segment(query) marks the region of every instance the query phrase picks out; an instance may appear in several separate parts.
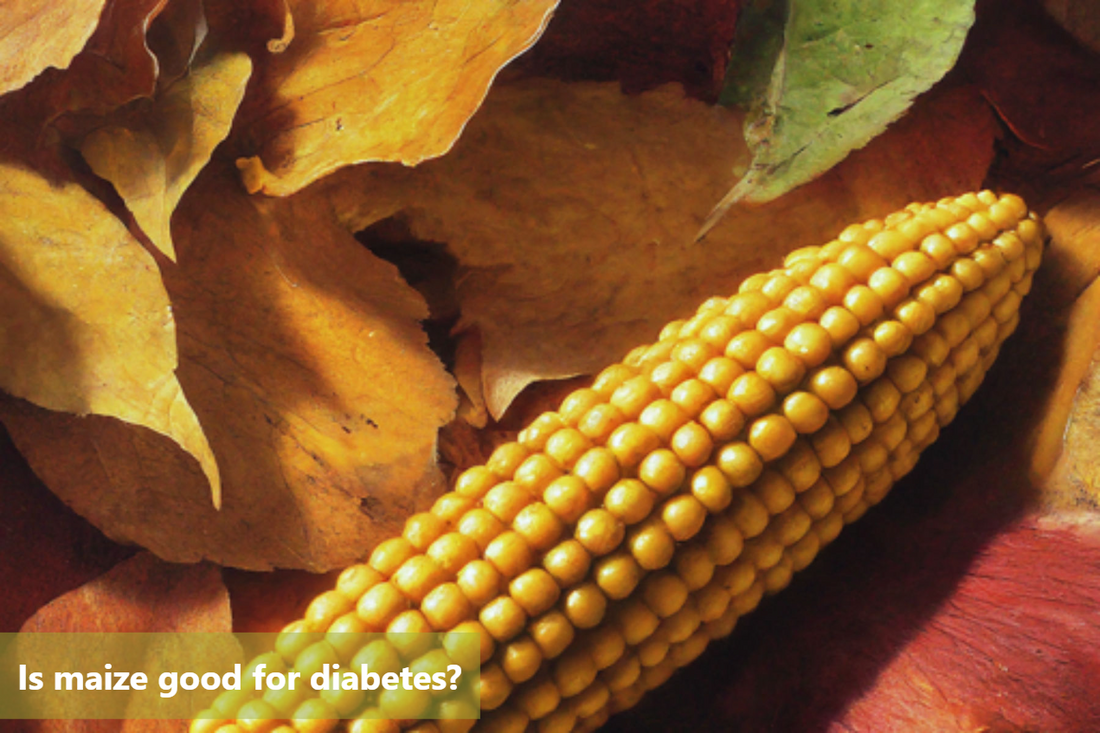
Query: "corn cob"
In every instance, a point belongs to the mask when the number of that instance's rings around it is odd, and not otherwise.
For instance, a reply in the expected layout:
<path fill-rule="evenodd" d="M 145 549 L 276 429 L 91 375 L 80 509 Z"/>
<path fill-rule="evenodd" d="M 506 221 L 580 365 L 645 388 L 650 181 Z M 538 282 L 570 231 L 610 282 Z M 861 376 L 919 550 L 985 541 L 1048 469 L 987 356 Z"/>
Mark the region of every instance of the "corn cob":
<path fill-rule="evenodd" d="M 703 652 L 710 640 L 729 635 L 739 617 L 788 584 L 842 529 L 880 501 L 975 391 L 1011 332 L 1042 255 L 1043 227 L 1019 197 L 983 191 L 906 209 L 844 230 L 830 244 L 793 251 L 780 269 L 746 279 L 735 296 L 707 300 L 692 318 L 667 324 L 656 344 L 638 347 L 497 450 L 484 465 L 471 468 L 426 512 L 410 517 L 401 536 L 378 544 L 366 563 L 346 569 L 332 590 L 314 599 L 303 619 L 289 625 L 267 662 L 312 671 L 322 657 L 347 661 L 361 654 L 413 654 L 411 650 L 301 648 L 297 631 L 477 631 L 481 636 L 481 720 L 415 721 L 402 700 L 374 701 L 339 695 L 302 700 L 267 692 L 262 700 L 224 694 L 192 733 L 327 733 L 358 706 L 396 719 L 357 718 L 348 724 L 351 733 L 522 731 L 593 730 Z"/>

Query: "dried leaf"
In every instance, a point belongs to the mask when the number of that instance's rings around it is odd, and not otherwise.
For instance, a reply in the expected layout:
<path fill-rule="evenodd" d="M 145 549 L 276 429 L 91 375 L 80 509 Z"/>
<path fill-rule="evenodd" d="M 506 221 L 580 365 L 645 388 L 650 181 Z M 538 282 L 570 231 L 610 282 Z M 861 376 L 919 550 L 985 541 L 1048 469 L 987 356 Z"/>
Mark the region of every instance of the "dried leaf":
<path fill-rule="evenodd" d="M 1100 510 L 1100 457 L 1097 453 L 1100 435 L 1098 420 L 1100 401 L 1100 364 L 1094 357 L 1078 386 L 1064 437 L 1064 449 L 1052 485 L 1059 490 L 1047 492 L 1049 503 L 1087 509 Z M 1094 323 L 1092 334 L 1094 338 L 1099 335 Z M 1091 313 L 1095 319 L 1098 309 L 1094 306 Z"/>
<path fill-rule="evenodd" d="M 171 216 L 185 191 L 209 160 L 214 149 L 228 134 L 252 70 L 251 62 L 247 54 L 210 52 L 205 58 L 200 58 L 189 74 L 159 94 L 149 114 L 131 126 L 109 125 L 92 132 L 83 142 L 81 152 L 94 172 L 113 183 L 140 227 L 158 249 L 172 260 L 176 257 L 170 231 Z"/>
<path fill-rule="evenodd" d="M 999 535 L 981 553 L 951 593 L 951 601 L 927 620 L 891 663 L 880 668 L 873 683 L 838 721 L 853 731 L 907 730 L 916 733 L 968 733 L 975 730 L 1088 730 L 1100 722 L 1100 704 L 1087 692 L 1100 684 L 1100 657 L 1097 653 L 1100 629 L 1093 621 L 1100 599 L 1100 525 L 1078 522 L 1073 518 L 1049 517 L 1022 522 Z"/>
<path fill-rule="evenodd" d="M 489 416 L 482 385 L 481 340 L 476 330 L 468 333 L 457 343 L 453 372 L 464 397 L 459 406 L 458 417 L 465 423 L 475 428 L 483 428 L 488 424 Z"/>
<path fill-rule="evenodd" d="M 917 95 L 926 91 L 954 66 L 974 17 L 973 3 L 954 0 L 925 0 L 903 4 L 885 0 L 867 0 L 840 5 L 812 0 L 791 1 L 782 46 L 766 89 L 762 91 L 746 121 L 745 136 L 754 155 L 750 170 L 714 210 L 718 217 L 736 201 L 767 202 L 827 171 L 856 149 L 863 147 L 908 109 Z M 754 58 L 734 59 L 731 67 L 759 62 Z M 707 232 L 715 220 L 712 216 L 702 230 Z"/>
<path fill-rule="evenodd" d="M 226 2 L 210 3 L 205 9 L 212 35 L 216 37 L 228 48 L 238 48 L 248 51 L 255 61 L 266 63 L 268 54 L 281 53 L 289 46 L 295 35 L 294 23 L 287 0 L 251 0 L 246 3 Z"/>
<path fill-rule="evenodd" d="M 55 2 L 39 0 L 16 0 L 5 4 L 3 13 L 0 17 L 0 95 L 21 88 L 46 68 L 66 69 L 75 55 L 82 49 L 95 30 L 106 0 L 71 0 L 67 2 Z"/>
<path fill-rule="evenodd" d="M 157 58 L 157 89 L 162 91 L 184 76 L 188 71 L 196 55 L 206 39 L 208 27 L 202 0 L 171 0 L 150 25 L 146 33 L 146 44 Z"/>
<path fill-rule="evenodd" d="M 1044 481 L 1043 503 L 1054 508 L 1079 508 L 1100 509 L 1100 452 L 1098 446 L 1097 406 L 1100 401 L 1100 364 L 1097 360 L 1100 345 L 1100 190 L 1083 189 L 1051 210 L 1046 219 L 1052 239 L 1048 261 L 1054 272 L 1046 278 L 1045 316 L 1060 312 L 1063 317 L 1053 319 L 1050 327 L 1060 329 L 1060 341 L 1053 346 L 1060 357 L 1058 380 L 1036 432 L 1031 471 L 1035 479 Z"/>
<path fill-rule="evenodd" d="M 258 72 L 257 91 L 246 102 L 242 132 L 256 156 L 242 162 L 246 185 L 253 191 L 285 196 L 344 166 L 365 161 L 399 161 L 409 166 L 447 152 L 483 99 L 498 70 L 536 41 L 557 1 L 553 0 L 467 2 L 463 0 L 420 0 L 354 7 L 331 0 L 316 2 L 290 2 L 297 40 L 284 53 L 269 58 Z"/>
<path fill-rule="evenodd" d="M 1058 21 L 1060 25 L 1068 31 L 1081 43 L 1085 45 L 1095 52 L 1100 52 L 1100 12 L 1095 3 L 1087 0 L 1044 0 L 1044 6 L 1047 12 Z"/>
<path fill-rule="evenodd" d="M 232 632 L 232 618 L 228 594 L 221 580 L 219 569 L 211 565 L 182 566 L 165 563 L 148 553 L 142 553 L 121 563 L 100 577 L 44 606 L 21 628 L 23 632 Z M 30 733 L 183 733 L 189 728 L 186 720 L 55 720 L 27 721 L 25 729 Z"/>
<path fill-rule="evenodd" d="M 4 603 L 0 605 L 0 633 L 16 632 L 42 605 L 98 576 L 134 553 L 134 548 L 120 546 L 107 540 L 101 533 L 67 507 L 36 478 L 5 432 L 0 429 L 0 503 L 5 509 L 0 515 L 0 556 L 9 559 L 0 565 L 0 587 L 4 588 Z M 33 562 L 19 562 L 17 558 L 33 558 Z"/>
<path fill-rule="evenodd" d="M 824 242 L 853 220 L 889 212 L 915 199 L 931 199 L 979 185 L 992 157 L 994 120 L 973 92 L 962 88 L 928 97 L 881 139 L 821 181 L 765 207 L 738 209 L 704 247 L 690 243 L 711 203 L 728 185 L 730 166 L 743 153 L 736 114 L 687 99 L 679 88 L 667 87 L 636 97 L 623 96 L 612 84 L 575 84 L 535 80 L 520 85 L 496 87 L 451 154 L 410 171 L 378 167 L 343 172 L 317 188 L 317 195 L 333 201 L 350 228 L 362 228 L 399 210 L 418 239 L 446 243 L 464 270 L 457 287 L 462 313 L 459 329 L 478 329 L 482 342 L 484 396 L 492 415 L 499 418 L 517 393 L 533 381 L 591 373 L 622 357 L 632 346 L 651 340 L 666 321 L 689 314 L 705 297 L 734 291 L 741 278 L 778 262 L 785 253 L 800 246 Z"/>
<path fill-rule="evenodd" d="M 292 620 L 303 618 L 310 602 L 317 596 L 334 588 L 339 572 L 316 574 L 298 570 L 278 570 L 270 572 L 253 572 L 224 568 L 223 579 L 229 592 L 233 611 L 233 632 L 256 633 L 269 633 L 278 632 Z"/>
<path fill-rule="evenodd" d="M 45 605 L 22 626 L 20 632 L 220 632 L 232 630 L 228 594 L 221 580 L 219 569 L 211 565 L 182 566 L 163 562 L 149 553 L 143 552 L 119 564 L 103 575 Z"/>
<path fill-rule="evenodd" d="M 197 460 L 217 504 L 220 488 L 218 468 L 201 426 L 176 377 L 176 331 L 169 300 L 153 258 L 99 201 L 73 181 L 50 182 L 37 172 L 0 159 L 0 352 L 6 356 L 0 364 L 0 386 L 8 393 L 54 411 L 109 416 L 165 434 Z"/>
<path fill-rule="evenodd" d="M 564 2 L 555 12 L 544 34 L 530 51 L 518 59 L 509 69 L 536 76 L 551 76 L 567 80 L 620 81 L 627 94 L 645 91 L 665 83 L 680 82 L 691 96 L 712 101 L 716 96 L 729 59 L 729 49 L 744 3 L 740 0 L 698 0 L 689 3 L 664 0 L 586 0 L 582 2 Z"/>
<path fill-rule="evenodd" d="M 1100 69 L 1096 55 L 1077 45 L 1038 5 L 1027 0 L 984 0 L 979 6 L 979 18 L 958 66 L 972 79 L 1021 143 L 1012 150 L 1006 169 L 998 174 L 1031 199 L 1049 198 L 1056 184 L 1079 185 L 1100 159 L 1100 127 L 1095 123 L 1100 114 Z"/>
<path fill-rule="evenodd" d="M 48 70 L 26 88 L 28 105 L 38 110 L 43 119 L 50 121 L 68 113 L 83 112 L 102 115 L 137 98 L 151 96 L 155 90 L 158 73 L 157 59 L 146 43 L 146 30 L 165 7 L 169 0 L 108 0 L 103 10 L 99 25 L 84 48 L 65 71 Z"/>
<path fill-rule="evenodd" d="M 174 231 L 180 263 L 164 272 L 179 331 L 180 377 L 220 460 L 225 484 L 223 509 L 216 513 L 204 496 L 201 477 L 174 446 L 150 433 L 102 420 L 72 420 L 17 405 L 0 408 L 18 446 L 43 480 L 71 506 L 111 536 L 140 544 L 169 560 L 192 561 L 204 558 L 244 568 L 296 567 L 318 571 L 342 567 L 363 557 L 374 543 L 396 531 L 409 513 L 426 507 L 442 487 L 433 463 L 437 429 L 451 418 L 455 405 L 454 385 L 428 347 L 418 321 L 428 316 L 422 298 L 401 280 L 395 268 L 371 255 L 334 221 L 325 200 L 249 198 L 228 168 L 209 166 L 182 200 Z"/>

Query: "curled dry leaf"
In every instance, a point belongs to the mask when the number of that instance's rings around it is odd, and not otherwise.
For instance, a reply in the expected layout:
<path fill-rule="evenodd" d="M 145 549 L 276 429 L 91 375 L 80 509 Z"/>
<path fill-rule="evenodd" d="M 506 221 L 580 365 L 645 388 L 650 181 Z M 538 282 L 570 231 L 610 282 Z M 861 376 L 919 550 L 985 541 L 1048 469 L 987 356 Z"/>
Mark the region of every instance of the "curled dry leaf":
<path fill-rule="evenodd" d="M 210 26 L 211 34 L 220 39 L 226 47 L 245 49 L 258 62 L 262 59 L 266 63 L 267 55 L 273 53 L 283 53 L 294 38 L 294 23 L 287 0 L 250 0 L 246 3 L 234 2 L 222 2 L 208 3 L 204 9 Z"/>
<path fill-rule="evenodd" d="M 1100 509 L 1100 445 L 1098 441 L 1097 406 L 1100 402 L 1100 266 L 1100 192 L 1093 188 L 1083 188 L 1053 208 L 1045 218 L 1052 238 L 1050 263 L 1055 271 L 1047 280 L 1049 294 L 1040 302 L 1046 311 L 1063 314 L 1061 318 L 1053 319 L 1050 327 L 1061 332 L 1059 377 L 1034 438 L 1035 446 L 1031 472 L 1035 479 L 1044 481 L 1043 503 L 1054 508 L 1077 508 Z"/>
<path fill-rule="evenodd" d="M 73 181 L 52 181 L 9 160 L 0 160 L 0 354 L 0 386 L 8 393 L 49 409 L 81 415 L 104 415 L 153 430 L 172 439 L 198 461 L 206 490 L 218 502 L 220 481 L 215 458 L 177 378 L 176 326 L 167 294 L 153 258 L 103 204 Z"/>
<path fill-rule="evenodd" d="M 251 74 L 252 64 L 246 53 L 220 53 L 211 51 L 197 61 L 189 74 L 159 93 L 147 115 L 127 125 L 109 124 L 91 133 L 81 145 L 82 155 L 96 174 L 110 181 L 122 197 L 138 225 L 156 247 L 173 261 L 176 257 L 170 231 L 171 217 L 183 194 L 209 160 L 214 149 L 227 135 Z"/>
<path fill-rule="evenodd" d="M 164 9 L 169 0 L 107 0 L 98 27 L 84 48 L 65 71 L 48 70 L 26 88 L 24 104 L 35 110 L 42 119 L 50 121 L 68 113 L 85 112 L 101 115 L 137 98 L 151 96 L 155 90 L 158 73 L 157 59 L 145 41 L 148 27 Z"/>
<path fill-rule="evenodd" d="M 54 2 L 50 0 L 17 0 L 4 4 L 4 11 L 0 18 L 0 95 L 23 87 L 45 69 L 51 67 L 65 69 L 93 34 L 106 0 L 70 0 L 66 2 Z"/>
<path fill-rule="evenodd" d="M 174 232 L 180 262 L 163 273 L 178 324 L 180 378 L 218 457 L 226 486 L 221 511 L 214 511 L 195 466 L 171 444 L 150 433 L 105 420 L 78 420 L 10 404 L 1 410 L 16 443 L 48 486 L 109 536 L 141 544 L 168 560 L 192 561 L 204 558 L 244 568 L 296 567 L 320 571 L 344 566 L 364 556 L 375 542 L 394 532 L 409 512 L 427 506 L 441 487 L 433 464 L 437 429 L 451 418 L 455 406 L 454 385 L 428 346 L 418 321 L 428 316 L 422 298 L 401 280 L 395 267 L 374 257 L 335 222 L 324 200 L 249 198 L 229 168 L 209 165 L 182 200 Z"/>
<path fill-rule="evenodd" d="M 187 73 L 198 51 L 206 39 L 209 28 L 205 13 L 203 0 L 170 0 L 164 9 L 147 28 L 145 43 L 157 58 L 157 89 L 162 91 Z"/>
<path fill-rule="evenodd" d="M 470 331 L 456 344 L 455 363 L 452 371 L 463 395 L 458 411 L 458 419 L 474 428 L 484 428 L 488 424 L 489 416 L 482 385 L 481 341 L 477 331 Z"/>
<path fill-rule="evenodd" d="M 945 90 L 922 100 L 908 117 L 820 181 L 766 206 L 737 209 L 703 246 L 691 242 L 712 202 L 728 188 L 732 163 L 745 155 L 737 114 L 688 99 L 678 87 L 669 86 L 635 97 L 623 96 L 615 85 L 534 80 L 496 88 L 450 155 L 408 171 L 373 166 L 339 173 L 316 193 L 333 201 L 350 228 L 362 228 L 400 210 L 416 238 L 446 243 L 463 268 L 457 289 L 463 315 L 458 329 L 477 329 L 481 336 L 483 393 L 491 414 L 498 418 L 529 382 L 591 373 L 618 359 L 632 346 L 652 340 L 665 321 L 690 312 L 706 297 L 733 291 L 743 277 L 777 263 L 789 250 L 826 241 L 849 222 L 885 213 L 916 199 L 932 199 L 980 185 L 993 153 L 994 119 L 970 89 Z"/>
<path fill-rule="evenodd" d="M 498 70 L 536 41 L 557 1 L 553 0 L 486 0 L 474 4 L 463 0 L 416 0 L 389 4 L 356 6 L 330 0 L 322 2 L 290 1 L 296 40 L 283 53 L 270 57 L 258 71 L 255 93 L 246 100 L 241 131 L 252 158 L 240 162 L 249 190 L 284 196 L 343 166 L 366 161 L 399 161 L 410 166 L 448 151 L 472 114 L 478 108 Z"/>

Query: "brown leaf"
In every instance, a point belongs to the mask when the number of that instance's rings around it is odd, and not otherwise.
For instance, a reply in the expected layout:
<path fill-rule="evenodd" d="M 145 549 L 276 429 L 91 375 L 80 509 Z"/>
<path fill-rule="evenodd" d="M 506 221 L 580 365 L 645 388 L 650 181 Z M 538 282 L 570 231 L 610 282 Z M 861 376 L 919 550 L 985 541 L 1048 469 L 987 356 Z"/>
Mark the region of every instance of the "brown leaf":
<path fill-rule="evenodd" d="M 217 465 L 198 420 L 177 380 L 176 323 L 155 261 L 106 207 L 73 181 L 51 181 L 20 164 L 0 159 L 0 354 L 0 389 L 46 408 L 81 415 L 105 415 L 164 434 L 196 458 L 217 503 L 220 487 Z"/>
<path fill-rule="evenodd" d="M 83 112 L 102 115 L 134 99 L 151 96 L 155 90 L 158 73 L 157 59 L 146 43 L 146 29 L 164 9 L 169 0 L 108 0 L 95 33 L 65 71 L 48 70 L 26 88 L 27 104 L 37 110 L 46 122 L 68 113 Z"/>
<path fill-rule="evenodd" d="M 232 620 L 228 593 L 221 580 L 219 569 L 211 565 L 182 566 L 165 563 L 148 553 L 142 553 L 121 563 L 100 577 L 46 605 L 24 624 L 21 632 L 232 632 Z M 185 720 L 45 720 L 27 722 L 26 730 L 31 733 L 182 733 L 189 727 Z"/>
<path fill-rule="evenodd" d="M 235 632 L 256 633 L 278 632 L 292 620 L 303 618 L 311 601 L 323 592 L 331 590 L 335 585 L 339 572 L 316 574 L 298 570 L 279 570 L 268 572 L 254 572 L 225 568 L 223 572 L 223 579 L 229 592 L 233 611 L 233 628 Z"/>
<path fill-rule="evenodd" d="M 210 52 L 196 63 L 189 74 L 158 95 L 149 113 L 128 126 L 109 124 L 91 133 L 82 143 L 81 152 L 94 172 L 113 183 L 140 227 L 158 249 L 174 261 L 176 257 L 170 231 L 170 219 L 183 194 L 209 160 L 214 149 L 227 135 L 251 74 L 252 64 L 247 54 Z"/>
<path fill-rule="evenodd" d="M 1033 201 L 1050 195 L 1054 183 L 1066 181 L 1077 183 L 1100 159 L 1100 128 L 1095 122 L 1100 115 L 1100 68 L 1096 54 L 1081 47 L 1041 9 L 1040 4 L 1023 0 L 983 0 L 978 6 L 978 19 L 960 58 L 959 67 L 975 83 L 1019 141 L 1018 149 L 1012 148 L 1007 169 L 998 171 L 1000 177 Z"/>
<path fill-rule="evenodd" d="M 157 58 L 157 89 L 162 91 L 185 75 L 207 36 L 208 26 L 202 0 L 171 0 L 150 24 L 146 33 L 145 43 Z"/>
<path fill-rule="evenodd" d="M 399 161 L 409 166 L 447 152 L 483 99 L 498 70 L 536 41 L 556 4 L 555 0 L 461 2 L 454 0 L 422 0 L 358 7 L 332 1 L 316 2 L 290 1 L 297 40 L 283 53 L 269 58 L 258 72 L 256 92 L 245 101 L 242 134 L 253 158 L 241 162 L 248 190 L 284 196 L 343 166 L 364 161 Z"/>
<path fill-rule="evenodd" d="M 1053 17 L 1080 42 L 1096 52 L 1100 52 L 1100 12 L 1095 3 L 1085 0 L 1044 0 L 1043 4 L 1047 12 Z"/>
<path fill-rule="evenodd" d="M 220 632 L 232 630 L 228 594 L 221 580 L 219 568 L 208 564 L 187 566 L 165 563 L 149 553 L 141 553 L 116 566 L 103 575 L 45 605 L 23 625 L 20 631 L 32 633 L 51 632 Z"/>
<path fill-rule="evenodd" d="M 335 222 L 325 201 L 296 197 L 286 200 L 248 197 L 229 169 L 209 166 L 183 199 L 175 225 L 180 264 L 164 273 L 178 325 L 181 379 L 219 458 L 226 487 L 220 513 L 209 506 L 199 473 L 173 445 L 150 433 L 103 420 L 73 420 L 12 404 L 2 409 L 15 441 L 42 479 L 70 505 L 111 536 L 136 542 L 171 560 L 192 561 L 204 558 L 244 568 L 298 567 L 318 571 L 344 566 L 364 556 L 374 543 L 398 529 L 409 512 L 426 507 L 441 488 L 433 463 L 437 429 L 451 418 L 455 405 L 454 385 L 428 347 L 418 321 L 427 315 L 423 300 L 400 279 L 395 267 L 376 259 Z"/>
<path fill-rule="evenodd" d="M 293 18 L 287 0 L 251 0 L 247 3 L 231 2 L 209 3 L 205 10 L 212 34 L 228 48 L 239 48 L 247 51 L 258 61 L 266 58 L 269 53 L 282 53 L 293 40 L 295 33 Z"/>
<path fill-rule="evenodd" d="M 489 416 L 482 385 L 481 341 L 477 331 L 471 331 L 457 343 L 453 373 L 464 397 L 459 404 L 458 416 L 463 422 L 475 428 L 483 428 L 488 424 Z"/>
<path fill-rule="evenodd" d="M 136 719 L 130 720 L 80 719 L 44 720 L 29 720 L 11 721 L 8 725 L 15 726 L 6 733 L 186 733 L 189 729 L 189 721 L 181 720 L 164 720 Z"/>
<path fill-rule="evenodd" d="M 4 4 L 4 11 L 0 18 L 0 95 L 21 88 L 46 68 L 53 67 L 64 70 L 93 34 L 106 0 L 71 0 L 67 2 L 43 2 L 39 0 L 17 0 Z"/>
<path fill-rule="evenodd" d="M 538 76 L 553 76 L 568 80 L 619 80 L 627 93 L 637 93 L 670 82 L 681 82 L 690 95 L 711 101 L 716 98 L 728 64 L 736 26 L 743 2 L 727 0 L 700 0 L 689 3 L 664 0 L 588 0 L 562 3 L 536 45 L 514 63 L 516 70 Z"/>
<path fill-rule="evenodd" d="M 1003 531 L 984 548 L 951 593 L 950 602 L 931 615 L 891 662 L 880 667 L 872 685 L 836 721 L 854 731 L 902 730 L 933 733 L 977 731 L 1088 730 L 1100 722 L 1100 703 L 1086 692 L 1100 683 L 1100 627 L 1089 621 L 1100 602 L 1100 525 L 1074 516 L 1027 518 Z"/>
<path fill-rule="evenodd" d="M 4 603 L 0 604 L 0 633 L 13 633 L 45 603 L 93 579 L 134 553 L 134 548 L 120 546 L 107 540 L 101 533 L 67 507 L 35 477 L 4 431 L 0 429 L 0 504 L 5 508 L 0 514 L 0 556 L 10 560 L 0 565 L 0 587 L 4 588 Z M 33 563 L 18 560 L 33 557 Z"/>
<path fill-rule="evenodd" d="M 667 87 L 635 97 L 624 96 L 611 84 L 572 84 L 534 80 L 496 88 L 450 155 L 409 172 L 377 167 L 350 171 L 321 186 L 318 194 L 332 199 L 351 228 L 362 228 L 399 209 L 418 239 L 445 242 L 464 268 L 457 287 L 462 313 L 459 329 L 478 329 L 482 342 L 483 388 L 491 414 L 499 418 L 515 396 L 530 382 L 591 373 L 622 357 L 629 348 L 652 339 L 667 320 L 686 315 L 708 296 L 732 292 L 743 277 L 777 263 L 790 249 L 827 241 L 850 222 L 883 214 L 916 199 L 930 199 L 979 186 L 993 154 L 994 122 L 988 110 L 971 89 L 953 89 L 924 98 L 909 116 L 819 182 L 762 208 L 741 208 L 701 246 L 691 242 L 710 206 L 729 187 L 731 167 L 745 154 L 737 115 L 686 98 L 678 87 Z"/>

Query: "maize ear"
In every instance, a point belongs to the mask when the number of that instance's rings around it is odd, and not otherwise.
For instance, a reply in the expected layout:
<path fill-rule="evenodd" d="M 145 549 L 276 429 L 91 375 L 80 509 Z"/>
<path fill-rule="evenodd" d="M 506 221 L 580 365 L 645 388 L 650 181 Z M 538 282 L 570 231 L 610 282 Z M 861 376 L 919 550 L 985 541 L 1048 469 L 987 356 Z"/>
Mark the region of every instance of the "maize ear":
<path fill-rule="evenodd" d="M 1005 338 L 1013 332 L 1043 250 L 1043 227 L 1019 197 L 983 191 L 906 208 L 885 218 L 847 227 L 833 242 L 792 252 L 780 269 L 749 277 L 733 297 L 708 299 L 691 318 L 666 325 L 657 343 L 638 347 L 501 447 L 483 465 L 466 470 L 429 511 L 410 517 L 401 536 L 378 544 L 366 563 L 348 568 L 286 631 L 475 631 L 481 633 L 481 720 L 412 721 L 408 709 L 366 698 L 354 703 L 397 720 L 355 719 L 347 723 L 351 732 L 568 731 L 594 729 L 702 653 L 710 640 L 729 635 L 739 617 L 788 584 L 839 532 L 883 498 L 979 386 Z M 270 694 L 261 700 L 223 699 L 191 726 L 194 733 L 322 732 L 339 725 L 315 711 L 347 714 L 332 699 L 284 700 Z M 272 660 L 298 668 L 312 663 L 285 633 Z M 333 655 L 346 661 L 358 650 L 334 649 Z"/>

